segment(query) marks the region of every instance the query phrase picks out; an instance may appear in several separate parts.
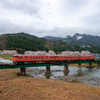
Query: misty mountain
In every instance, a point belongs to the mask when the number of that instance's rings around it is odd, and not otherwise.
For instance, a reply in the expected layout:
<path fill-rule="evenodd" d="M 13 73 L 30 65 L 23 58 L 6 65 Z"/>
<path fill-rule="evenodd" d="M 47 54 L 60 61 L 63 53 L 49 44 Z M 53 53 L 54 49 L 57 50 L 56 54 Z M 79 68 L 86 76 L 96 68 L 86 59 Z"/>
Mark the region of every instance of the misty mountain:
<path fill-rule="evenodd" d="M 69 35 L 64 38 L 60 37 L 56 37 L 48 36 L 48 39 L 46 36 L 43 38 L 50 40 L 55 40 L 53 39 L 57 40 L 60 40 L 64 42 L 66 42 L 70 44 L 75 44 L 79 46 L 84 46 L 82 47 L 87 46 L 96 46 L 100 47 L 100 36 L 96 36 L 92 35 L 82 34 L 77 33 L 72 36 Z"/>

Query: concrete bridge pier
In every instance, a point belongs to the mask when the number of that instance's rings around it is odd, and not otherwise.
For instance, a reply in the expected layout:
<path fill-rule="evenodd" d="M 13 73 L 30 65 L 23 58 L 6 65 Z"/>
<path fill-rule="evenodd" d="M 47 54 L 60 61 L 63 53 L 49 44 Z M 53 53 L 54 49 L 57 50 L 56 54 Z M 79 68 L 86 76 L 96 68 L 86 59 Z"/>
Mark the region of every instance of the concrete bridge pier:
<path fill-rule="evenodd" d="M 68 65 L 64 65 L 64 70 L 63 71 L 65 76 L 68 75 L 69 72 Z"/>
<path fill-rule="evenodd" d="M 92 63 L 89 63 L 89 67 L 91 70 L 92 66 Z"/>
<path fill-rule="evenodd" d="M 82 70 L 82 64 L 80 63 L 78 63 L 78 70 Z"/>
<path fill-rule="evenodd" d="M 50 67 L 51 66 L 46 66 L 46 69 L 45 74 L 51 74 Z"/>
<path fill-rule="evenodd" d="M 97 68 L 100 68 L 100 62 L 97 62 Z"/>
<path fill-rule="evenodd" d="M 49 78 L 53 75 L 50 70 L 50 66 L 46 66 L 46 70 L 44 74 L 43 74 L 46 78 L 47 79 L 51 79 Z"/>
<path fill-rule="evenodd" d="M 20 71 L 21 75 L 26 75 L 26 68 L 20 68 Z"/>
<path fill-rule="evenodd" d="M 92 63 L 89 63 L 89 66 L 86 67 L 90 69 L 93 68 Z"/>

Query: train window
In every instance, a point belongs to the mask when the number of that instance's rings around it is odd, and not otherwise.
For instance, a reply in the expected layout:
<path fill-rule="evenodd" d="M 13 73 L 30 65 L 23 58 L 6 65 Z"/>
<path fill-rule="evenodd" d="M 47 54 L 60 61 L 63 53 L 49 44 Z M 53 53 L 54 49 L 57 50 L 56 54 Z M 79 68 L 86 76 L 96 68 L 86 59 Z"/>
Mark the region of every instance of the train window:
<path fill-rule="evenodd" d="M 35 57 L 32 58 L 35 59 Z"/>
<path fill-rule="evenodd" d="M 20 57 L 20 59 L 23 59 L 23 57 Z"/>
<path fill-rule="evenodd" d="M 60 58 L 59 56 L 58 58 Z"/>
<path fill-rule="evenodd" d="M 28 57 L 25 57 L 26 60 Z"/>
<path fill-rule="evenodd" d="M 40 56 L 39 59 L 41 58 Z"/>
<path fill-rule="evenodd" d="M 87 58 L 92 58 L 90 57 L 84 57 Z"/>
<path fill-rule="evenodd" d="M 32 57 L 29 58 L 32 59 Z"/>
<path fill-rule="evenodd" d="M 67 57 L 70 58 L 74 58 L 72 57 Z"/>
<path fill-rule="evenodd" d="M 38 57 L 35 58 L 38 59 Z"/>
<path fill-rule="evenodd" d="M 47 56 L 46 58 L 48 58 Z"/>
<path fill-rule="evenodd" d="M 13 56 L 13 58 L 17 58 L 17 56 Z"/>

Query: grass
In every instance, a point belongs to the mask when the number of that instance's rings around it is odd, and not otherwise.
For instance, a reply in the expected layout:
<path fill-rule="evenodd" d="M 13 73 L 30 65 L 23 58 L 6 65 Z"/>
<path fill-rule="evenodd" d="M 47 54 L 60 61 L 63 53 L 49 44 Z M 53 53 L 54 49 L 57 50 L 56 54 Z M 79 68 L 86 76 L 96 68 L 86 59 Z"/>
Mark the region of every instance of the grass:
<path fill-rule="evenodd" d="M 13 55 L 10 55 L 0 54 L 0 57 L 13 57 Z"/>
<path fill-rule="evenodd" d="M 0 54 L 0 58 L 7 59 L 8 60 L 12 60 L 13 55 L 10 55 Z"/>

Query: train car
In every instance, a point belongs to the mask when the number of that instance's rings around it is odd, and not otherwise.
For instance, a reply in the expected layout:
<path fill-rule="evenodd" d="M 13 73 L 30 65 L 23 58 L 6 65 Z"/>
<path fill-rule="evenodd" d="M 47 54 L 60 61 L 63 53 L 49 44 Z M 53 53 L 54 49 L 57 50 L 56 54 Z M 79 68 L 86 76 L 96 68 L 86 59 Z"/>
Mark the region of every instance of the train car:
<path fill-rule="evenodd" d="M 73 60 L 71 61 L 75 60 L 79 60 L 79 56 L 56 56 L 55 59 L 57 61 L 68 61 L 71 60 L 69 61 Z"/>
<path fill-rule="evenodd" d="M 80 60 L 95 60 L 95 56 L 80 56 Z"/>
<path fill-rule="evenodd" d="M 32 62 L 45 62 L 58 61 L 71 61 L 84 60 L 94 60 L 95 58 L 95 56 L 56 56 L 50 55 L 52 56 L 37 55 L 13 55 L 13 62 L 15 63 L 19 63 Z"/>
<path fill-rule="evenodd" d="M 53 56 L 46 56 L 34 55 L 30 56 L 32 55 L 13 55 L 13 62 L 17 62 L 17 63 L 21 62 L 19 63 L 24 62 L 39 62 L 39 61 L 43 62 L 50 61 L 54 61 L 55 59 L 55 57 Z"/>

